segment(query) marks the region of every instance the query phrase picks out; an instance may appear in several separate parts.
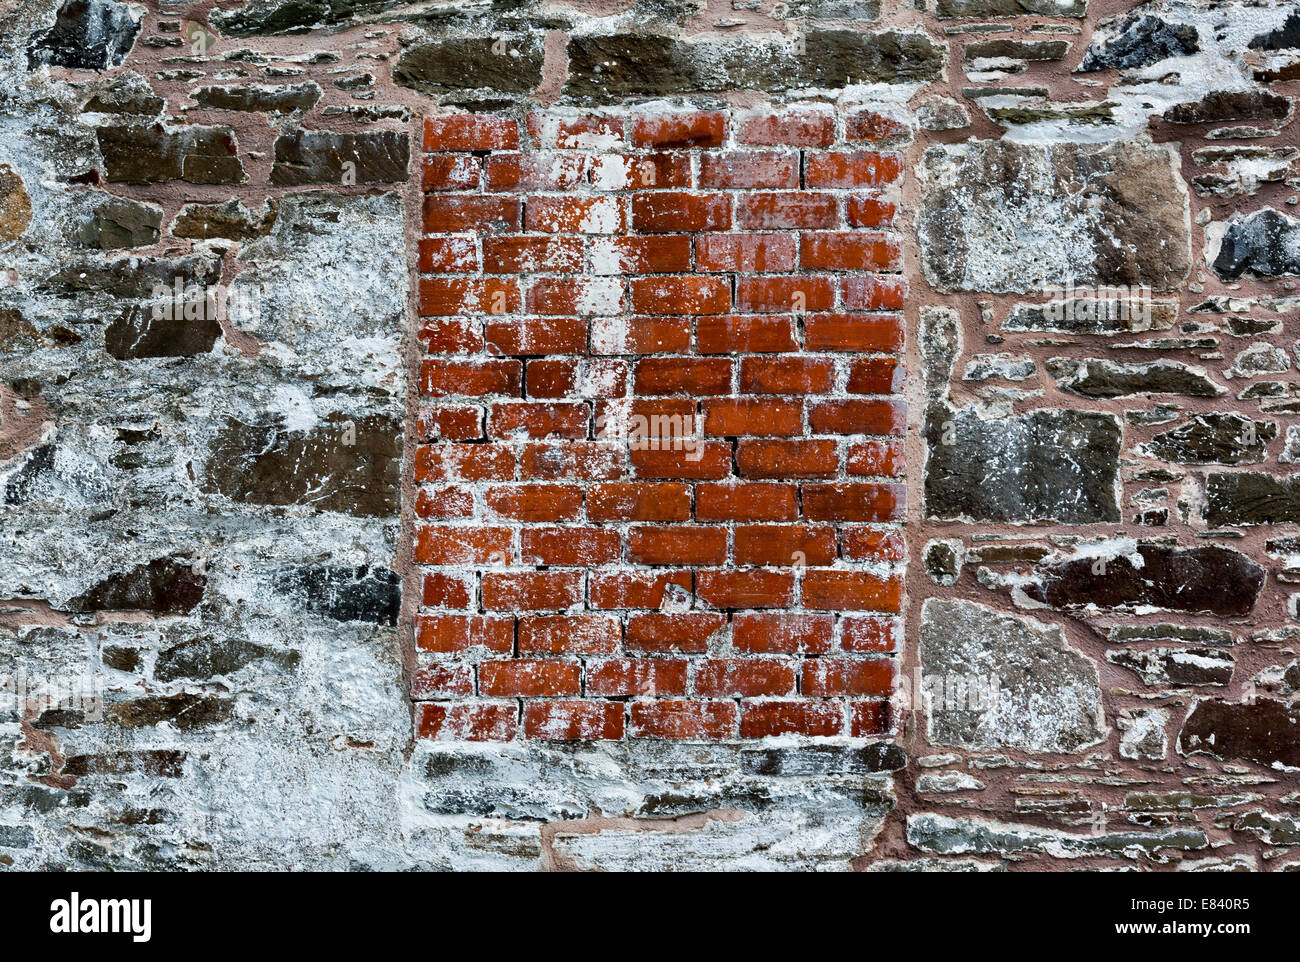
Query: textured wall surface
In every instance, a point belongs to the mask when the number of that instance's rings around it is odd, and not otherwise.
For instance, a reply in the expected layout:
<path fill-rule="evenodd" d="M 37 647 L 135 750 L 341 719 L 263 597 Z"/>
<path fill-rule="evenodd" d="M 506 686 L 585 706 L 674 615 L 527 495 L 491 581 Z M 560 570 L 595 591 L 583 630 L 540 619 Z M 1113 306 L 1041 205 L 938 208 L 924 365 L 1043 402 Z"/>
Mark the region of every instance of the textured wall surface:
<path fill-rule="evenodd" d="M 1294 4 L 1092 0 L 602 0 L 580 3 L 0 0 L 0 866 L 38 868 L 1142 870 L 1269 870 L 1299 866 L 1300 822 L 1300 491 L 1290 467 L 1300 459 L 1298 133 L 1300 14 Z"/>

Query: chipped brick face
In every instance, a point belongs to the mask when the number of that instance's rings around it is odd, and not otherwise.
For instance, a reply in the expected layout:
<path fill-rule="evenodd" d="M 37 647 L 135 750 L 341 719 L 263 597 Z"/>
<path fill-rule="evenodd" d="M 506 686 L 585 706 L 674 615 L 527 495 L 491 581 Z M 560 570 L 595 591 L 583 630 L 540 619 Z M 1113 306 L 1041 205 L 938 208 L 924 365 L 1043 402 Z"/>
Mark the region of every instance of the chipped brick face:
<path fill-rule="evenodd" d="M 541 4 L 359 2 L 0 0 L 0 866 L 22 869 L 304 869 L 1295 870 L 1299 836 L 1300 406 L 1294 381 L 1300 277 L 1300 23 L 1294 3 L 956 0 L 727 5 L 691 0 Z"/>
<path fill-rule="evenodd" d="M 522 117 L 452 114 L 424 120 L 418 312 L 421 344 L 414 559 L 424 580 L 414 628 L 416 734 L 436 741 L 749 740 L 781 735 L 875 739 L 897 731 L 892 704 L 902 630 L 905 493 L 902 245 L 894 222 L 909 128 L 872 110 L 816 107 L 698 110 L 651 106 L 599 111 L 535 110 Z"/>

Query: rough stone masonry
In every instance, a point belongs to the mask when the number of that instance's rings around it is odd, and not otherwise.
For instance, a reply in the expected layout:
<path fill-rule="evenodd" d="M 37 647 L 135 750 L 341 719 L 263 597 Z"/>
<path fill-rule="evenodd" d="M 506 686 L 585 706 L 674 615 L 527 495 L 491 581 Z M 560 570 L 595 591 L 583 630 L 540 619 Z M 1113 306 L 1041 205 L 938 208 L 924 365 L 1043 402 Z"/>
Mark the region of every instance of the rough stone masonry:
<path fill-rule="evenodd" d="M 1300 870 L 1300 646 L 1300 290 L 1300 11 L 1294 3 L 1100 0 L 448 0 L 407 5 L 396 0 L 0 0 L 0 866 L 31 869 L 289 869 L 1041 871 L 1045 870 Z"/>

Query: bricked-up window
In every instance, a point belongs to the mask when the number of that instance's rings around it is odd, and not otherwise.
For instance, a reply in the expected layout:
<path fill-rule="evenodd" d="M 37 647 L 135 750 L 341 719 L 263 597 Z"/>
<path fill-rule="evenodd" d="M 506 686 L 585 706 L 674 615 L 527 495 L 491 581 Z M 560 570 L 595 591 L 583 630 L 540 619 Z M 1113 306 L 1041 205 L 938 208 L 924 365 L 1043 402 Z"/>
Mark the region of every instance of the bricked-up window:
<path fill-rule="evenodd" d="M 423 575 L 413 690 L 419 735 L 440 740 L 750 739 L 779 735 L 882 737 L 895 731 L 890 705 L 901 639 L 904 492 L 901 249 L 893 224 L 906 128 L 876 109 L 811 106 L 750 112 L 654 109 L 431 117 L 425 122 L 419 292 L 421 366 L 415 557 Z"/>

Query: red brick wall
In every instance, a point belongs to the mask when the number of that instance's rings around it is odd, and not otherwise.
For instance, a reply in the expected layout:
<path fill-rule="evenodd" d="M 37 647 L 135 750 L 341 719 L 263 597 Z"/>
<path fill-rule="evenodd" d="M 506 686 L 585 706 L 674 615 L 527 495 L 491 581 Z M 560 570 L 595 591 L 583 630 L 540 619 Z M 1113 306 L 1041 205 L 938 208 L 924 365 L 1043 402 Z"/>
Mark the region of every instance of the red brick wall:
<path fill-rule="evenodd" d="M 878 113 L 815 106 L 770 113 L 629 110 L 598 115 L 442 116 L 426 120 L 419 295 L 423 342 L 414 557 L 424 574 L 413 686 L 419 735 L 439 739 L 758 738 L 773 735 L 879 737 L 894 731 L 890 706 L 901 636 L 904 493 L 901 251 L 893 223 L 905 127 Z"/>

